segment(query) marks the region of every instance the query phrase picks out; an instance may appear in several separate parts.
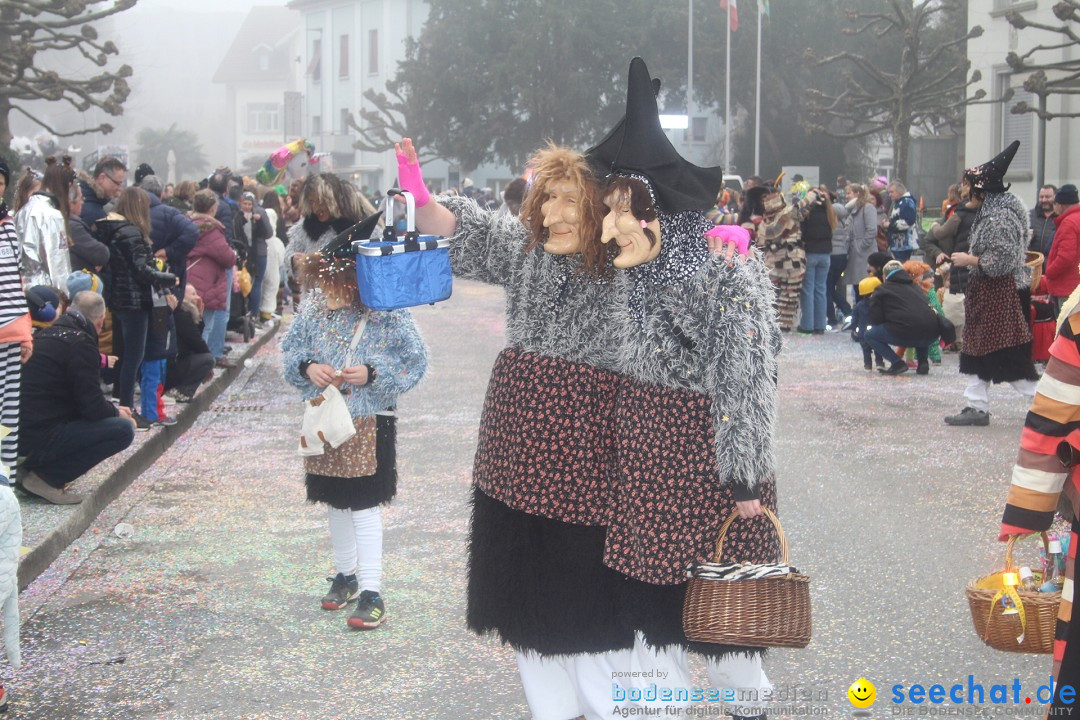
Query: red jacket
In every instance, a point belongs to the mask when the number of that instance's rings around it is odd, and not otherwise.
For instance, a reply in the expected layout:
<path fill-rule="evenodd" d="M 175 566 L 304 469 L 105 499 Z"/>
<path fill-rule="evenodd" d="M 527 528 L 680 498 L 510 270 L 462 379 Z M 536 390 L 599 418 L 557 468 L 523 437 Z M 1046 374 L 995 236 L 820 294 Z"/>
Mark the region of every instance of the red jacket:
<path fill-rule="evenodd" d="M 1074 205 L 1053 220 L 1057 226 L 1044 273 L 1048 286 L 1051 296 L 1064 297 L 1069 295 L 1080 283 L 1080 205 Z"/>
<path fill-rule="evenodd" d="M 226 300 L 232 288 L 228 287 L 227 271 L 235 266 L 237 258 L 225 237 L 223 225 L 212 217 L 192 214 L 192 218 L 200 230 L 200 235 L 194 247 L 187 256 L 187 282 L 195 287 L 207 310 L 225 310 Z"/>

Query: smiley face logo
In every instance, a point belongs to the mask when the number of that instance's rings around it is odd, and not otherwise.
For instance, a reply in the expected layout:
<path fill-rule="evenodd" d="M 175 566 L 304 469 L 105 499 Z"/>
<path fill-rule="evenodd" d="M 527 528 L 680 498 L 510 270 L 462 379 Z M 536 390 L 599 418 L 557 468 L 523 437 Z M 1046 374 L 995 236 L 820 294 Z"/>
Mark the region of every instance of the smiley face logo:
<path fill-rule="evenodd" d="M 848 690 L 848 696 L 849 700 L 854 707 L 862 709 L 869 708 L 876 701 L 876 690 L 875 686 L 864 678 L 860 678 L 851 685 Z"/>

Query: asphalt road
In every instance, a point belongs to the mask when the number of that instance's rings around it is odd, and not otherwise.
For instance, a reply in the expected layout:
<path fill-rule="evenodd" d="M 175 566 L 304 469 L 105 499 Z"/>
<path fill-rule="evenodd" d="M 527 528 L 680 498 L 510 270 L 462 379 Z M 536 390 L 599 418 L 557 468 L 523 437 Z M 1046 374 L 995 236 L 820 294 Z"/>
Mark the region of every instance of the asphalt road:
<path fill-rule="evenodd" d="M 483 395 L 491 365 L 502 344 L 503 304 L 499 290 L 459 281 L 450 301 L 414 312 L 431 350 L 431 371 L 399 407 L 399 497 L 385 513 L 384 593 L 389 621 L 375 633 L 350 632 L 342 614 L 319 609 L 332 568 L 324 509 L 305 504 L 296 445 L 301 413 L 297 397 L 282 380 L 276 338 L 207 413 L 22 596 L 24 668 L 0 672 L 12 696 L 11 717 L 26 718 L 136 719 L 337 718 L 508 719 L 528 718 L 510 651 L 464 630 L 464 552 L 469 474 Z M 992 391 L 993 420 L 989 428 L 946 428 L 940 418 L 963 407 L 955 355 L 924 377 L 885 378 L 863 371 L 860 351 L 844 334 L 788 338 L 781 360 L 779 443 L 779 511 L 791 544 L 793 562 L 812 577 L 814 639 L 805 651 L 771 651 L 765 665 L 779 692 L 816 716 L 851 717 L 846 688 L 861 676 L 878 686 L 872 717 L 898 715 L 890 699 L 893 685 L 984 684 L 1021 682 L 1020 705 L 988 706 L 999 717 L 1020 717 L 1037 709 L 1022 700 L 1049 679 L 1049 657 L 1004 654 L 986 648 L 974 634 L 963 592 L 966 582 L 1000 564 L 1004 547 L 993 542 L 1026 407 L 1008 387 Z M 118 521 L 133 524 L 135 535 L 123 540 L 111 532 Z"/>

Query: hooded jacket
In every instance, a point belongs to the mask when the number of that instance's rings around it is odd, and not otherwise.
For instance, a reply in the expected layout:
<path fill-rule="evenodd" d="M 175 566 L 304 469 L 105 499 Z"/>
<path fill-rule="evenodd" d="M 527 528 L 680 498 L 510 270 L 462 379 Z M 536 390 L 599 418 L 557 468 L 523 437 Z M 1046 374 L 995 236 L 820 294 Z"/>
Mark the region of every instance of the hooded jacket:
<path fill-rule="evenodd" d="M 195 287 L 207 310 L 225 310 L 229 291 L 227 271 L 234 267 L 237 261 L 236 254 L 227 241 L 222 224 L 214 218 L 206 215 L 192 213 L 190 217 L 199 231 L 199 236 L 194 247 L 187 255 L 187 281 Z"/>
<path fill-rule="evenodd" d="M 150 200 L 151 237 L 152 251 L 165 250 L 170 269 L 183 278 L 187 256 L 196 243 L 198 236 L 198 230 L 193 222 L 186 215 L 175 208 L 165 204 L 153 193 L 148 193 Z"/>
<path fill-rule="evenodd" d="M 92 229 L 95 223 L 106 216 L 107 212 L 105 208 L 111 201 L 95 182 L 87 176 L 81 175 L 79 181 L 82 191 L 84 203 L 81 214 L 83 222 Z"/>
<path fill-rule="evenodd" d="M 914 284 L 909 274 L 901 269 L 891 273 L 883 284 L 875 290 L 870 300 L 870 325 L 884 325 L 887 331 L 900 341 L 912 343 L 929 341 L 939 335 L 937 313 L 930 307 L 925 292 Z"/>
<path fill-rule="evenodd" d="M 69 223 L 71 234 L 71 245 L 69 252 L 72 271 L 89 270 L 96 273 L 99 266 L 106 266 L 109 261 L 110 253 L 106 246 L 94 238 L 89 228 L 81 217 L 72 217 Z"/>
<path fill-rule="evenodd" d="M 152 290 L 155 285 L 164 288 L 175 284 L 176 275 L 157 271 L 153 264 L 153 258 L 150 246 L 140 229 L 119 214 L 110 213 L 96 223 L 97 238 L 110 249 L 109 267 L 111 280 L 106 283 L 106 301 L 113 312 L 148 310 L 152 307 Z"/>

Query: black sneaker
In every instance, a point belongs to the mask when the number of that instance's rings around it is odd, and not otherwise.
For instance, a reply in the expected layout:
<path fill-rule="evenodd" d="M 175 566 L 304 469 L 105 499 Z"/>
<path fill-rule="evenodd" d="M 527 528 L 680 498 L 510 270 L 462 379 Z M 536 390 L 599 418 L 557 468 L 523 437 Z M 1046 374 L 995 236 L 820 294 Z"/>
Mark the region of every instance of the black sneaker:
<path fill-rule="evenodd" d="M 361 593 L 355 609 L 347 621 L 348 626 L 355 629 L 376 629 L 386 618 L 384 603 L 379 593 L 365 590 Z"/>
<path fill-rule="evenodd" d="M 918 364 L 916 374 L 921 375 L 928 375 L 930 370 L 929 363 L 924 361 Z"/>
<path fill-rule="evenodd" d="M 879 372 L 885 375 L 891 375 L 889 376 L 899 375 L 907 372 L 908 368 L 905 362 L 900 361 L 891 364 L 888 368 L 879 368 Z"/>
<path fill-rule="evenodd" d="M 145 432 L 150 430 L 154 423 L 153 423 L 138 413 L 132 411 L 132 418 L 135 422 L 135 431 L 140 432 Z"/>
<path fill-rule="evenodd" d="M 167 427 L 171 426 L 176 425 L 178 421 L 174 418 L 170 416 L 166 415 L 161 415 L 158 420 L 154 422 L 154 426 L 160 426 Z"/>
<path fill-rule="evenodd" d="M 355 576 L 351 576 L 351 580 L 347 579 L 342 573 L 338 573 L 335 577 L 326 579 L 332 582 L 330 590 L 322 599 L 321 604 L 323 609 L 336 611 L 341 609 L 359 596 L 358 582 Z"/>
<path fill-rule="evenodd" d="M 970 407 L 965 407 L 960 413 L 952 416 L 948 416 L 944 418 L 946 424 L 952 426 L 989 426 L 990 413 Z"/>

